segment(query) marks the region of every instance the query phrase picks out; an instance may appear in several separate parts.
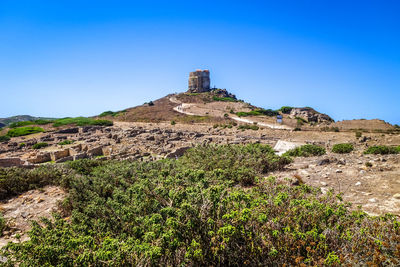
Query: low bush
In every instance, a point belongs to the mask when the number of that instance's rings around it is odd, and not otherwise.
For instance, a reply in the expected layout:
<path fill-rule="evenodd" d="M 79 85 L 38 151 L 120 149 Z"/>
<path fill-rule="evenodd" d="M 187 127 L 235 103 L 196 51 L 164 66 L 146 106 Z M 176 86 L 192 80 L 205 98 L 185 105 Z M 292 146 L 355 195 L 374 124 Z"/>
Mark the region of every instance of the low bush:
<path fill-rule="evenodd" d="M 99 120 L 90 118 L 82 117 L 78 117 L 74 118 L 68 118 L 58 119 L 54 121 L 53 126 L 56 127 L 67 125 L 71 125 L 72 124 L 78 126 L 86 126 L 90 125 L 105 126 L 112 126 L 113 124 L 113 122 L 108 120 Z"/>
<path fill-rule="evenodd" d="M 10 140 L 11 138 L 9 136 L 5 135 L 6 136 L 0 136 L 0 142 L 6 142 Z"/>
<path fill-rule="evenodd" d="M 26 191 L 34 189 L 43 187 L 43 186 L 52 184 L 56 186 L 66 173 L 59 167 L 52 165 L 46 165 L 30 170 L 22 168 L 18 168 L 14 167 L 10 168 L 0 168 L 0 201 L 13 196 L 18 195 Z"/>
<path fill-rule="evenodd" d="M 48 143 L 42 142 L 38 143 L 37 143 L 32 146 L 33 149 L 40 149 L 48 146 Z"/>
<path fill-rule="evenodd" d="M 232 169 L 245 168 L 254 170 L 258 173 L 263 174 L 280 169 L 287 164 L 291 162 L 290 158 L 277 156 L 274 151 L 269 145 L 255 144 L 250 144 L 246 145 L 208 145 L 196 147 L 188 150 L 180 160 L 187 166 L 190 166 L 190 168 L 207 170 L 220 169 Z"/>
<path fill-rule="evenodd" d="M 49 124 L 54 122 L 54 120 L 46 119 L 37 119 L 39 120 L 29 121 L 24 121 L 14 122 L 9 125 L 9 128 L 15 128 L 24 126 L 33 125 L 44 125 Z"/>
<path fill-rule="evenodd" d="M 355 137 L 358 138 L 360 138 L 362 136 L 362 132 L 360 131 L 356 131 L 355 133 Z"/>
<path fill-rule="evenodd" d="M 382 146 L 372 146 L 367 148 L 364 152 L 364 154 L 379 154 L 383 155 L 388 154 L 396 154 L 400 153 L 400 146 L 398 147 L 394 147 L 386 146 L 380 145 Z"/>
<path fill-rule="evenodd" d="M 6 222 L 4 218 L 2 213 L 0 213 L 0 236 L 4 235 L 3 234 L 4 229 L 5 231 L 6 226 Z"/>
<path fill-rule="evenodd" d="M 291 110 L 292 112 L 293 107 L 287 106 L 282 106 L 278 111 L 282 112 L 284 114 L 290 114 Z"/>
<path fill-rule="evenodd" d="M 284 156 L 297 157 L 305 157 L 318 156 L 326 154 L 326 150 L 322 147 L 315 145 L 307 144 L 290 150 L 283 154 Z"/>
<path fill-rule="evenodd" d="M 176 125 L 176 123 L 173 119 L 171 122 L 171 125 Z"/>
<path fill-rule="evenodd" d="M 60 142 L 59 141 L 58 145 L 67 145 L 72 144 L 75 142 L 72 140 L 65 140 Z"/>
<path fill-rule="evenodd" d="M 223 97 L 213 96 L 213 101 L 217 101 L 228 102 L 238 102 L 238 100 L 234 98 L 228 97 Z"/>
<path fill-rule="evenodd" d="M 15 128 L 29 125 L 33 125 L 34 123 L 31 121 L 21 121 L 17 122 L 15 122 L 11 123 L 8 127 L 11 128 Z"/>
<path fill-rule="evenodd" d="M 124 110 L 123 111 L 119 111 L 115 112 L 111 111 L 107 111 L 103 112 L 99 115 L 97 116 L 99 117 L 103 117 L 110 116 L 115 117 L 119 116 L 127 111 Z"/>
<path fill-rule="evenodd" d="M 353 145 L 352 144 L 344 143 L 342 144 L 335 144 L 332 148 L 332 152 L 337 153 L 343 154 L 352 152 L 354 149 Z"/>
<path fill-rule="evenodd" d="M 26 145 L 26 143 L 20 143 L 19 146 L 21 148 L 25 147 Z"/>
<path fill-rule="evenodd" d="M 275 116 L 279 115 L 279 112 L 274 110 L 268 109 L 267 110 L 263 109 L 257 109 L 249 112 L 237 112 L 236 115 L 240 117 L 253 116 L 258 116 L 262 115 L 269 116 Z"/>
<path fill-rule="evenodd" d="M 14 128 L 9 130 L 7 134 L 7 136 L 11 137 L 15 137 L 28 135 L 41 132 L 44 132 L 44 129 L 39 127 L 22 127 L 18 128 Z"/>
<path fill-rule="evenodd" d="M 238 129 L 241 130 L 245 130 L 249 129 L 254 130 L 259 130 L 259 126 L 252 124 L 254 125 L 244 124 L 246 125 L 242 125 L 238 126 Z"/>

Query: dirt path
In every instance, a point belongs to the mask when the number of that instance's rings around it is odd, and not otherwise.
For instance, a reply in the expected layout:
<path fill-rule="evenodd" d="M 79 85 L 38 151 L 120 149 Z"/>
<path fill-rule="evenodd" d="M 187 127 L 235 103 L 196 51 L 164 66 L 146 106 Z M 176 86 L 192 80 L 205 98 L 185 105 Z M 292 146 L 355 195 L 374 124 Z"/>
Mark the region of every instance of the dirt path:
<path fill-rule="evenodd" d="M 229 118 L 239 122 L 242 122 L 251 124 L 255 124 L 255 123 L 259 126 L 265 127 L 273 129 L 277 129 L 292 130 L 292 128 L 288 126 L 278 124 L 274 124 L 255 121 L 238 117 L 236 116 L 229 116 Z M 176 111 L 183 114 L 194 116 L 198 115 L 199 116 L 203 115 L 201 114 L 197 114 L 190 112 L 189 112 L 185 110 L 191 107 L 196 105 L 195 104 L 183 103 L 180 101 L 175 98 L 177 97 L 170 97 L 169 99 L 172 103 L 179 104 L 179 105 L 173 108 Z"/>

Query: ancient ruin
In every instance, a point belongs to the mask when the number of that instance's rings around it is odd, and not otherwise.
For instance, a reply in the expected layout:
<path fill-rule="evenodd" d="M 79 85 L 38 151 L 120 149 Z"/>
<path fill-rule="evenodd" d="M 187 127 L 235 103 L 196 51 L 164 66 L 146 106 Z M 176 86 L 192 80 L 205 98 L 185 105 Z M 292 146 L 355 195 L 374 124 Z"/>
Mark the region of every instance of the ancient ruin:
<path fill-rule="evenodd" d="M 206 92 L 210 91 L 210 83 L 209 70 L 197 70 L 194 72 L 190 72 L 188 84 L 189 84 L 188 91 L 188 92 L 193 93 L 199 93 Z"/>

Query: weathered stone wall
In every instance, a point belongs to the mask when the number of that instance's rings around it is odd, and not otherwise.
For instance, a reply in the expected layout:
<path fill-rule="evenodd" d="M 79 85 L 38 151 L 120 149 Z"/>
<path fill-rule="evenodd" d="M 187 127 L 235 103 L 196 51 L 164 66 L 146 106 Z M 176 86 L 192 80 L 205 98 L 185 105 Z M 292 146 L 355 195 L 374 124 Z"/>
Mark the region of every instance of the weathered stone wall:
<path fill-rule="evenodd" d="M 207 70 L 197 70 L 194 72 L 190 72 L 189 79 L 189 87 L 188 92 L 195 93 L 199 93 L 206 92 L 210 91 L 210 80 L 209 71 Z"/>

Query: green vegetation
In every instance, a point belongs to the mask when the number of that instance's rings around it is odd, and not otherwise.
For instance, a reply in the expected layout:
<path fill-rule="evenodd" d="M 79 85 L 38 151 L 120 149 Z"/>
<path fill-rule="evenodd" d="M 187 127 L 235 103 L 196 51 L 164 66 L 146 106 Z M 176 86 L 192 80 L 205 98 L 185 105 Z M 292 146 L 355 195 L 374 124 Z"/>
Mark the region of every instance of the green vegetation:
<path fill-rule="evenodd" d="M 67 172 L 59 167 L 52 165 L 46 165 L 30 170 L 15 167 L 11 168 L 0 168 L 0 200 L 6 199 L 10 197 L 18 195 L 26 191 L 42 187 L 47 185 L 54 184 L 58 184 L 58 182 Z"/>
<path fill-rule="evenodd" d="M 332 148 L 332 152 L 337 153 L 343 154 L 352 152 L 354 149 L 353 145 L 352 144 L 344 143 L 342 144 L 335 144 Z"/>
<path fill-rule="evenodd" d="M 223 97 L 213 96 L 213 101 L 217 101 L 230 102 L 238 102 L 238 100 L 234 98 L 228 97 Z"/>
<path fill-rule="evenodd" d="M 176 123 L 173 119 L 171 122 L 171 125 L 176 125 Z"/>
<path fill-rule="evenodd" d="M 19 146 L 19 148 L 22 148 L 26 146 L 26 144 L 24 143 L 20 143 Z"/>
<path fill-rule="evenodd" d="M 49 124 L 54 122 L 54 120 L 53 120 L 37 119 L 39 120 L 29 121 L 24 121 L 14 122 L 9 125 L 9 128 L 15 128 L 24 126 L 33 125 L 44 125 Z"/>
<path fill-rule="evenodd" d="M 125 111 L 127 110 L 124 110 L 115 112 L 111 111 L 106 111 L 101 113 L 98 117 L 103 117 L 108 116 L 117 117 L 127 112 Z"/>
<path fill-rule="evenodd" d="M 362 132 L 360 131 L 356 131 L 355 133 L 355 137 L 358 138 L 360 138 L 362 136 Z"/>
<path fill-rule="evenodd" d="M 67 145 L 72 144 L 75 142 L 72 140 L 65 140 L 60 142 L 59 141 L 58 145 Z"/>
<path fill-rule="evenodd" d="M 349 210 L 350 204 L 342 202 L 340 195 L 334 195 L 332 191 L 322 194 L 320 189 L 305 185 L 293 186 L 283 184 L 272 177 L 264 178 L 266 173 L 282 168 L 289 162 L 289 158 L 276 156 L 270 146 L 256 144 L 252 145 L 201 146 L 190 150 L 179 160 L 164 160 L 153 162 L 126 162 L 83 160 L 69 163 L 64 167 L 48 166 L 32 170 L 18 169 L 0 169 L 0 197 L 11 186 L 23 184 L 26 190 L 47 184 L 58 184 L 70 193 L 61 205 L 62 213 L 55 216 L 53 221 L 46 219 L 33 223 L 29 241 L 8 244 L 3 250 L 8 266 L 237 266 L 241 265 L 258 266 L 315 266 L 348 264 L 353 266 L 367 264 L 380 266 L 385 265 L 398 265 L 400 230 L 400 222 L 393 216 L 371 217 L 359 210 Z M 67 221 L 60 216 L 69 216 Z M 14 183 L 14 179 L 20 179 L 19 183 Z"/>
<path fill-rule="evenodd" d="M 48 146 L 48 143 L 42 142 L 38 143 L 37 143 L 32 146 L 33 149 L 40 149 Z"/>
<path fill-rule="evenodd" d="M 252 124 L 254 125 L 246 124 L 245 125 L 241 125 L 237 128 L 240 130 L 245 130 L 249 129 L 254 130 L 259 130 L 259 126 Z"/>
<path fill-rule="evenodd" d="M 290 150 L 285 153 L 284 152 L 284 156 L 297 157 L 307 157 L 324 155 L 326 152 L 326 150 L 322 147 L 315 145 L 307 144 Z"/>
<path fill-rule="evenodd" d="M 400 146 L 396 147 L 385 146 L 381 145 L 383 146 L 372 146 L 368 148 L 364 151 L 364 154 L 379 154 L 383 155 L 388 154 L 396 154 L 400 153 Z"/>
<path fill-rule="evenodd" d="M 7 136 L 12 137 L 24 136 L 27 135 L 42 132 L 44 132 L 44 129 L 39 127 L 22 127 L 18 128 L 14 128 L 9 130 L 7 134 Z"/>
<path fill-rule="evenodd" d="M 274 110 L 268 109 L 256 109 L 249 112 L 237 112 L 236 115 L 240 117 L 251 116 L 257 116 L 261 115 L 270 116 L 275 116 L 279 115 L 279 112 Z"/>
<path fill-rule="evenodd" d="M 113 122 L 108 120 L 98 120 L 90 118 L 82 117 L 78 117 L 74 118 L 67 118 L 59 119 L 55 120 L 53 126 L 56 127 L 73 124 L 77 126 L 86 126 L 90 125 L 107 126 L 112 126 L 113 124 Z"/>
<path fill-rule="evenodd" d="M 282 112 L 284 114 L 290 114 L 291 110 L 292 112 L 293 107 L 287 106 L 282 106 L 278 111 Z"/>
<path fill-rule="evenodd" d="M 6 142 L 10 140 L 11 138 L 9 136 L 5 135 L 6 136 L 0 136 L 0 142 Z"/>
<path fill-rule="evenodd" d="M 0 213 L 0 236 L 2 236 L 4 229 L 5 231 L 6 226 L 6 222 L 4 218 L 2 213 Z"/>
<path fill-rule="evenodd" d="M 297 121 L 297 125 L 300 126 L 304 125 L 304 124 L 308 123 L 308 121 L 300 117 L 295 117 L 295 118 Z"/>

